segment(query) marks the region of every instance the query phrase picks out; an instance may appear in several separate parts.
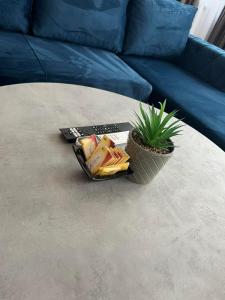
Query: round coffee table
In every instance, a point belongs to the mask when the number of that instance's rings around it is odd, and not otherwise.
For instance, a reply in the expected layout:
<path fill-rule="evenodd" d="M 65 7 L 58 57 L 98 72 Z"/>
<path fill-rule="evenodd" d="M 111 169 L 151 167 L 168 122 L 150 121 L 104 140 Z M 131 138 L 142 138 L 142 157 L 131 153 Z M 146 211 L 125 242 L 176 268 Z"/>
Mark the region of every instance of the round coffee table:
<path fill-rule="evenodd" d="M 91 182 L 87 180 L 74 156 L 71 145 L 66 143 L 60 136 L 58 128 L 80 125 L 129 121 L 133 119 L 133 111 L 138 110 L 139 102 L 123 96 L 95 89 L 72 85 L 39 83 L 0 87 L 0 170 L 0 299 L 21 300 L 75 299 L 90 300 L 148 300 L 152 299 L 163 300 L 177 299 L 190 300 L 225 299 L 225 153 L 201 134 L 186 125 L 183 134 L 175 139 L 177 146 L 174 156 L 149 186 L 140 186 L 130 182 L 126 178 L 98 183 Z"/>

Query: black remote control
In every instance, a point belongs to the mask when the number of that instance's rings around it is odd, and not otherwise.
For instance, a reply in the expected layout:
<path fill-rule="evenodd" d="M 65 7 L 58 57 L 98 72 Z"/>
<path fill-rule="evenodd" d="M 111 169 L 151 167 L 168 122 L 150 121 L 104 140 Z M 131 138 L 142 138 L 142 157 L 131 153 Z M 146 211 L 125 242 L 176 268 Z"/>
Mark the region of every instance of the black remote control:
<path fill-rule="evenodd" d="M 100 137 L 105 134 L 109 134 L 112 139 L 117 140 L 117 144 L 122 144 L 122 141 L 126 142 L 126 139 L 130 130 L 134 128 L 133 127 L 130 123 L 126 122 L 124 123 L 119 123 L 109 124 L 90 126 L 81 127 L 77 127 L 63 128 L 59 129 L 63 135 L 66 140 L 71 143 L 74 143 L 78 137 L 87 136 L 94 134 L 95 134 Z"/>

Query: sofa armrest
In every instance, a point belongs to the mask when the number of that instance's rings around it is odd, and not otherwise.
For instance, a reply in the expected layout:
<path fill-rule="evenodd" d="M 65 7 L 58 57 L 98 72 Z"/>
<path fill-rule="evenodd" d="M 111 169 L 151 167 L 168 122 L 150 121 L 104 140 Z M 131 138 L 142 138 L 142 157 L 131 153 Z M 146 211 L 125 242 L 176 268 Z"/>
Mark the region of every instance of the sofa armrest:
<path fill-rule="evenodd" d="M 179 59 L 179 65 L 183 68 L 199 78 L 204 81 L 225 92 L 225 51 L 199 38 L 190 35 L 185 49 Z"/>

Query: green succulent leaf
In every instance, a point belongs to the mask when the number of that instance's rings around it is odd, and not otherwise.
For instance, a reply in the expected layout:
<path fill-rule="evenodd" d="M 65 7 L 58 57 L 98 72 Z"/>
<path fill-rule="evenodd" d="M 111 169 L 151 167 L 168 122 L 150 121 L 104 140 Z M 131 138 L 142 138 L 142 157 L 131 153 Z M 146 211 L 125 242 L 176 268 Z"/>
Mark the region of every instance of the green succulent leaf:
<path fill-rule="evenodd" d="M 140 114 L 135 113 L 136 117 L 136 121 L 137 122 L 133 123 L 134 127 L 138 133 L 144 144 L 159 149 L 168 149 L 172 146 L 171 142 L 171 138 L 178 135 L 182 132 L 182 128 L 184 125 L 180 123 L 180 120 L 173 120 L 173 119 L 177 113 L 177 110 L 172 111 L 165 116 L 164 115 L 166 108 L 166 99 L 163 103 L 159 103 L 160 107 L 160 111 L 156 110 L 154 106 L 149 106 L 148 110 L 145 110 L 141 102 L 140 105 Z"/>

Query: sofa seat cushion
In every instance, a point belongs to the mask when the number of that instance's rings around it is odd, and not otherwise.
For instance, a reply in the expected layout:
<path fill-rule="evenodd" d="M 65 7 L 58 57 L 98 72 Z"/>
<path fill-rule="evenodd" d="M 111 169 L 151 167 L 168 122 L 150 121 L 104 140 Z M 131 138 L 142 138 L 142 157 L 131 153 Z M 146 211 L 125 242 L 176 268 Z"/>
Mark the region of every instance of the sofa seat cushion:
<path fill-rule="evenodd" d="M 122 49 L 126 22 L 126 13 L 128 0 L 57 0 L 34 0 L 34 8 L 33 31 L 36 36 L 50 38 L 82 45 L 95 47 L 108 50 L 115 52 L 121 52 Z"/>
<path fill-rule="evenodd" d="M 46 80 L 50 82 L 60 82 L 76 84 L 99 88 L 118 93 L 137 99 L 146 100 L 149 96 L 151 92 L 151 85 L 132 69 L 116 55 L 111 52 L 99 49 L 82 46 L 73 44 L 27 36 L 29 43 L 45 71 L 46 75 Z"/>
<path fill-rule="evenodd" d="M 1 43 L 0 52 L 0 85 L 12 84 L 28 82 L 37 81 L 42 81 L 45 79 L 45 75 L 36 57 L 23 35 L 24 34 L 2 31 L 0 31 L 0 45 Z"/>
<path fill-rule="evenodd" d="M 27 33 L 29 29 L 29 24 L 31 12 L 32 2 L 32 0 L 0 0 L 0 28 L 6 30 Z"/>
<path fill-rule="evenodd" d="M 152 84 L 153 88 L 163 96 L 168 99 L 168 103 L 171 109 L 177 108 L 180 109 L 179 114 L 184 117 L 186 122 L 201 132 L 225 150 L 225 93 L 217 89 L 205 82 L 198 79 L 191 74 L 183 70 L 177 66 L 157 59 L 142 58 L 131 56 L 124 56 L 123 59 L 133 68 L 138 72 Z"/>

